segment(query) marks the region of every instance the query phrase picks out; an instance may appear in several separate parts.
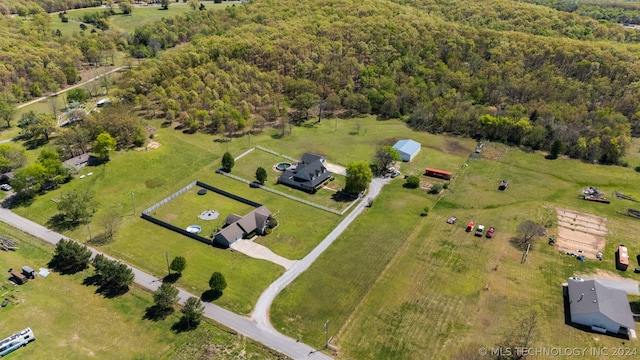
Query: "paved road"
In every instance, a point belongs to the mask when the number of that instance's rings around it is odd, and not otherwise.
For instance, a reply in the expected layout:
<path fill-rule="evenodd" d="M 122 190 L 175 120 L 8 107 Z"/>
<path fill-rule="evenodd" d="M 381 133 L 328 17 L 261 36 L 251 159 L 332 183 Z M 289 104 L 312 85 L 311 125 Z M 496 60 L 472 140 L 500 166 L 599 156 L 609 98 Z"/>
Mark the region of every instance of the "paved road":
<path fill-rule="evenodd" d="M 344 218 L 332 232 L 327 235 L 323 241 L 306 256 L 301 260 L 298 261 L 292 266 L 279 278 L 270 285 L 261 295 L 250 318 L 259 325 L 265 328 L 269 328 L 274 329 L 269 319 L 269 310 L 273 301 L 277 295 L 303 272 L 309 268 L 311 264 L 315 261 L 364 210 L 368 203 L 367 199 L 377 197 L 383 185 L 387 183 L 390 179 L 375 178 L 371 183 L 367 197 L 363 199 L 349 215 Z"/>
<path fill-rule="evenodd" d="M 22 108 L 47 99 L 52 96 L 56 96 L 63 93 L 75 88 L 86 85 L 91 82 L 118 71 L 122 69 L 126 68 L 126 66 L 122 66 L 117 68 L 116 68 L 87 80 L 77 84 L 73 85 L 53 94 L 51 94 L 38 98 L 32 100 L 21 104 L 17 106 L 17 110 Z"/>
<path fill-rule="evenodd" d="M 265 327 L 258 324 L 245 317 L 236 314 L 210 303 L 203 303 L 205 308 L 204 315 L 238 332 L 294 359 L 332 359 L 307 345 L 280 334 L 271 327 Z M 27 233 L 56 245 L 64 236 L 16 214 L 7 209 L 0 208 L 0 221 L 4 222 Z M 153 276 L 138 269 L 131 267 L 135 275 L 135 283 L 152 291 L 156 290 L 162 282 Z M 194 295 L 180 289 L 179 294 L 180 304 L 184 304 L 186 300 Z M 93 255 L 102 253 L 90 248 Z M 109 259 L 114 259 L 106 255 Z"/>

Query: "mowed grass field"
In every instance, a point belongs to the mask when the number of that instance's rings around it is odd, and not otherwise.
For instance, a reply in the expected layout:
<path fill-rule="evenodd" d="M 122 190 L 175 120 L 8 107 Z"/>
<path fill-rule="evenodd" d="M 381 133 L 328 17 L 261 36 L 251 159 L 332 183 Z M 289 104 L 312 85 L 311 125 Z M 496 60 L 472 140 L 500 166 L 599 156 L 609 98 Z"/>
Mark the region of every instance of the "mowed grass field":
<path fill-rule="evenodd" d="M 337 174 L 314 194 L 310 194 L 282 184 L 278 184 L 278 177 L 283 173 L 274 169 L 275 165 L 282 162 L 290 163 L 295 165 L 295 162 L 258 149 L 256 149 L 237 160 L 232 170 L 232 174 L 243 178 L 250 181 L 254 181 L 256 177 L 256 171 L 258 167 L 263 167 L 267 173 L 267 179 L 264 185 L 273 189 L 297 198 L 304 200 L 339 211 L 346 209 L 351 203 L 353 199 L 343 196 L 339 196 L 338 192 L 346 186 L 346 179 L 344 176 Z"/>
<path fill-rule="evenodd" d="M 629 168 L 592 165 L 570 160 L 546 161 L 542 154 L 532 154 L 498 144 L 487 144 L 480 156 L 456 155 L 452 141 L 465 141 L 441 136 L 443 141 L 423 149 L 415 164 L 401 166 L 404 171 L 421 171 L 421 166 L 429 163 L 454 173 L 450 187 L 437 197 L 422 190 L 406 190 L 398 178 L 385 187 L 381 196 L 316 263 L 277 298 L 271 311 L 273 326 L 291 336 L 300 336 L 307 343 L 322 347 L 325 340 L 323 324 L 329 320 L 328 336 L 334 336 L 342 359 L 392 359 L 452 358 L 468 347 L 494 346 L 516 330 L 521 319 L 536 311 L 538 325 L 533 337 L 533 346 L 560 347 L 591 346 L 611 348 L 620 344 L 620 339 L 584 332 L 565 324 L 561 285 L 568 276 L 606 271 L 626 277 L 637 278 L 631 271 L 620 273 L 614 269 L 614 250 L 618 243 L 626 243 L 633 255 L 640 250 L 640 241 L 634 233 L 640 222 L 615 213 L 635 204 L 616 199 L 609 206 L 579 199 L 581 188 L 586 185 L 600 187 L 608 194 L 616 190 L 638 197 L 640 174 Z M 607 217 L 609 230 L 604 260 L 581 262 L 557 252 L 542 238 L 533 246 L 526 263 L 520 264 L 523 252 L 511 243 L 518 224 L 526 219 L 540 222 L 555 221 L 555 207 L 562 207 Z M 494 239 L 479 238 L 465 232 L 464 227 L 469 220 L 497 228 Z M 497 190 L 499 181 L 506 178 L 512 182 L 504 193 Z M 432 207 L 428 217 L 421 217 L 420 213 L 425 206 Z M 446 224 L 446 219 L 455 215 L 459 219 L 455 225 Z M 546 230 L 553 237 L 555 230 L 553 226 Z M 422 159 L 427 153 L 433 161 Z"/>
<path fill-rule="evenodd" d="M 76 359 L 190 359 L 202 357 L 208 348 L 216 347 L 219 352 L 206 358 L 226 359 L 229 354 L 235 354 L 236 358 L 254 359 L 275 358 L 269 351 L 204 322 L 196 331 L 177 334 L 169 329 L 179 318 L 179 312 L 163 320 L 155 322 L 143 319 L 145 309 L 153 304 L 152 294 L 134 287 L 126 294 L 110 300 L 95 293 L 95 287 L 82 285 L 83 280 L 94 272 L 89 269 L 74 275 L 61 275 L 53 272 L 47 277 L 38 277 L 17 288 L 8 282 L 8 275 L 5 270 L 11 268 L 20 269 L 24 264 L 36 269 L 47 266 L 54 249 L 27 235 L 1 224 L 0 231 L 2 235 L 18 241 L 19 250 L 12 252 L 0 251 L 1 282 L 0 299 L 10 298 L 11 303 L 0 310 L 0 339 L 31 326 L 37 340 L 7 357 L 13 359 L 49 359 L 53 358 Z"/>
<path fill-rule="evenodd" d="M 209 237 L 217 232 L 224 226 L 226 217 L 231 213 L 243 216 L 255 209 L 254 207 L 224 196 L 208 190 L 205 195 L 199 195 L 197 191 L 204 189 L 198 186 L 194 186 L 169 202 L 161 206 L 149 215 L 185 230 L 189 225 L 199 225 L 202 229 L 200 236 Z M 214 210 L 218 212 L 219 218 L 212 220 L 203 220 L 198 217 L 202 212 L 208 210 Z"/>

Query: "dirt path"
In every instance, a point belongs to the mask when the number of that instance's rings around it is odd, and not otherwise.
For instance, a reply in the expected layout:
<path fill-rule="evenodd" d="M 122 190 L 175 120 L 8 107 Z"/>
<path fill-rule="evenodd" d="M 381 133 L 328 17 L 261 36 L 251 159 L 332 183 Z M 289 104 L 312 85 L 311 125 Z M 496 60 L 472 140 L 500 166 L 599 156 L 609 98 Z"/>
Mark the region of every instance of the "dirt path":
<path fill-rule="evenodd" d="M 78 87 L 83 86 L 91 82 L 98 80 L 103 77 L 109 75 L 122 69 L 126 68 L 126 66 L 121 66 L 104 73 L 96 76 L 90 79 L 74 85 L 68 87 L 58 92 L 41 97 L 37 98 L 21 104 L 17 106 L 17 110 L 22 108 L 39 102 L 47 99 L 53 96 L 56 96 Z"/>

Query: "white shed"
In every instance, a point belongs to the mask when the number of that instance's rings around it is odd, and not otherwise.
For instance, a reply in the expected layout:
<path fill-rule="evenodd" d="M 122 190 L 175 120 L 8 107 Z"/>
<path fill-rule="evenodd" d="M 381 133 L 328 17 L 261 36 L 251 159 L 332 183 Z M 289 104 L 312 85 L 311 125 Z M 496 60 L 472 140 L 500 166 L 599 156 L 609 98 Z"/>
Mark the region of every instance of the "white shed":
<path fill-rule="evenodd" d="M 578 324 L 588 326 L 595 331 L 629 335 L 629 330 L 635 331 L 635 324 L 626 292 L 618 289 L 609 288 L 596 280 L 584 280 L 571 277 L 568 281 L 568 292 L 571 322 Z"/>
<path fill-rule="evenodd" d="M 415 157 L 421 150 L 421 144 L 415 141 L 408 139 L 400 140 L 392 147 L 400 153 L 401 160 L 407 162 L 412 161 Z"/>

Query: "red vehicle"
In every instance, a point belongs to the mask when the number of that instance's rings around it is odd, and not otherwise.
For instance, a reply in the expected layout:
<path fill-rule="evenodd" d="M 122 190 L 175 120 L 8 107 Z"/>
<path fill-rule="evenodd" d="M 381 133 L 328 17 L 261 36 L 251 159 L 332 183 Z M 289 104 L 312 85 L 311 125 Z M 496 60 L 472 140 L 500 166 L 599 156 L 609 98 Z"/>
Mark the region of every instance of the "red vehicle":
<path fill-rule="evenodd" d="M 466 230 L 466 232 L 472 232 L 474 228 L 474 222 L 472 221 L 468 223 Z"/>
<path fill-rule="evenodd" d="M 494 227 L 490 227 L 486 234 L 487 239 L 488 238 L 492 238 L 495 230 Z"/>

